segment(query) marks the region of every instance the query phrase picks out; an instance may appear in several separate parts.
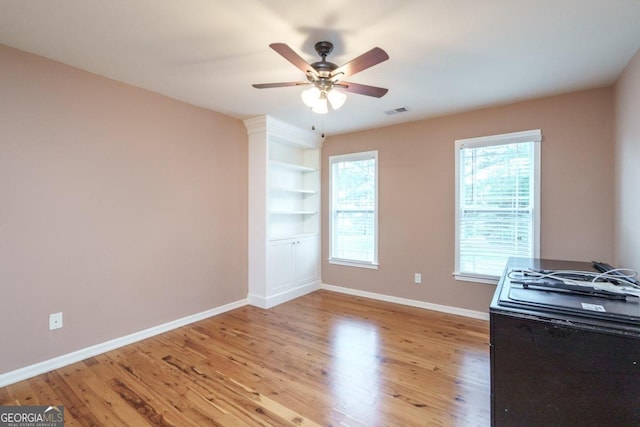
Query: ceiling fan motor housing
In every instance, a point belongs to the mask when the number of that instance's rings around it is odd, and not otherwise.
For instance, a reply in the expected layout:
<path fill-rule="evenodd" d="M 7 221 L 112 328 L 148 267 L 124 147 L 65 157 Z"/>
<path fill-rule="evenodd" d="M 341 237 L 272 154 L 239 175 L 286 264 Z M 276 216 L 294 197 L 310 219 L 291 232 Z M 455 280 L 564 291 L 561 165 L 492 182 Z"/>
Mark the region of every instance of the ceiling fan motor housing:
<path fill-rule="evenodd" d="M 329 54 L 333 51 L 333 45 L 331 42 L 325 41 L 320 41 L 316 43 L 314 47 L 319 56 L 321 56 L 323 59 Z"/>
<path fill-rule="evenodd" d="M 317 72 L 321 78 L 329 78 L 333 70 L 337 69 L 338 65 L 335 64 L 326 60 L 326 56 L 333 51 L 333 43 L 326 41 L 320 41 L 315 44 L 315 49 L 318 54 L 322 59 L 319 61 L 312 64 L 311 65 Z"/>

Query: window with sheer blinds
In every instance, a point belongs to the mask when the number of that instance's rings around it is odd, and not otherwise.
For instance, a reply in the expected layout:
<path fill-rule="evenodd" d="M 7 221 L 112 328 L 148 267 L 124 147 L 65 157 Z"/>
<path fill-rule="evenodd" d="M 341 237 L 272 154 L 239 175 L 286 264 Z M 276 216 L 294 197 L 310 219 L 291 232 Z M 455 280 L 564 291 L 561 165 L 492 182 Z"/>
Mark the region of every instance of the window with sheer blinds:
<path fill-rule="evenodd" d="M 503 271 L 507 260 L 510 256 L 525 257 L 539 257 L 539 158 L 541 135 L 540 130 L 529 131 L 461 140 L 456 141 L 456 243 L 455 276 L 459 279 L 495 283 Z"/>
<path fill-rule="evenodd" d="M 370 151 L 357 153 L 333 156 L 329 157 L 330 169 L 330 257 L 329 261 L 333 263 L 372 268 L 376 268 L 377 264 L 377 151 Z"/>

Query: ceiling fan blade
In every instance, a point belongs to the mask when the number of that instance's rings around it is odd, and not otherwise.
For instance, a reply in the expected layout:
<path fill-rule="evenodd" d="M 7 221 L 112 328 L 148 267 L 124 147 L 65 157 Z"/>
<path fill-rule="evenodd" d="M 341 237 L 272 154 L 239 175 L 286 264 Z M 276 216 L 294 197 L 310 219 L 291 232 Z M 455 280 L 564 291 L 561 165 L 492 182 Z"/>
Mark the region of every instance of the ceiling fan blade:
<path fill-rule="evenodd" d="M 372 86 L 342 81 L 334 85 L 348 92 L 379 98 L 385 95 L 389 89 Z"/>
<path fill-rule="evenodd" d="M 261 89 L 268 88 L 286 87 L 306 85 L 311 84 L 307 81 L 301 81 L 299 82 L 289 82 L 275 83 L 255 84 L 251 85 L 255 88 Z"/>
<path fill-rule="evenodd" d="M 341 78 L 350 76 L 385 61 L 389 58 L 388 54 L 382 49 L 378 47 L 375 47 L 345 64 L 339 67 L 331 73 L 331 76 Z"/>
<path fill-rule="evenodd" d="M 317 76 L 317 71 L 285 43 L 273 43 L 269 45 L 269 46 L 288 61 L 306 74 L 310 73 Z"/>

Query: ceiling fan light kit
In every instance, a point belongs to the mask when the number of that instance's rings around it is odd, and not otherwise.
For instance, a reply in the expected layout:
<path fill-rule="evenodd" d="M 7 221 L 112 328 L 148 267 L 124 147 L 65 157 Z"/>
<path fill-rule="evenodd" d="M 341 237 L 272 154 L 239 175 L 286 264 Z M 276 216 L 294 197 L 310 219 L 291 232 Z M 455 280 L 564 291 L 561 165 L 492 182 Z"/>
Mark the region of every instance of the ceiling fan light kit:
<path fill-rule="evenodd" d="M 347 95 L 343 91 L 379 98 L 385 95 L 388 90 L 383 88 L 347 82 L 341 79 L 352 75 L 385 61 L 389 58 L 385 51 L 377 47 L 370 50 L 340 67 L 326 60 L 326 56 L 333 50 L 333 43 L 326 41 L 321 41 L 315 44 L 315 50 L 322 59 L 310 65 L 287 45 L 283 43 L 273 43 L 269 46 L 304 73 L 308 81 L 258 84 L 252 86 L 259 89 L 268 88 L 307 85 L 313 86 L 303 91 L 301 97 L 305 105 L 309 107 L 314 113 L 327 114 L 329 104 L 334 111 L 338 109 L 345 103 Z"/>
<path fill-rule="evenodd" d="M 327 99 L 326 92 L 322 91 L 315 87 L 313 87 L 302 92 L 301 96 L 304 103 L 314 112 L 320 114 L 325 114 L 328 112 Z"/>
<path fill-rule="evenodd" d="M 320 90 L 317 86 L 313 86 L 310 88 L 305 90 L 300 94 L 304 104 L 314 112 L 320 114 L 326 114 L 328 111 L 327 100 L 333 110 L 337 110 L 346 102 L 347 95 L 334 89 L 326 90 Z"/>
<path fill-rule="evenodd" d="M 334 110 L 336 110 L 340 108 L 345 103 L 347 96 L 343 93 L 335 89 L 334 89 L 327 93 L 327 97 L 329 102 Z"/>

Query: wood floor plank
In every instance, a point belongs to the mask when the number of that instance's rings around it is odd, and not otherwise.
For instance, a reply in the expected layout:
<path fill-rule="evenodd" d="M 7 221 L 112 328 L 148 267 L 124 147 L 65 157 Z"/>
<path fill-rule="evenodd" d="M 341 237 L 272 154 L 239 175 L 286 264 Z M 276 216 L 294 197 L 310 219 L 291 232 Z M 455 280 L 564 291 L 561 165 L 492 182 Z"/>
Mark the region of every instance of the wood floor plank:
<path fill-rule="evenodd" d="M 81 426 L 101 426 L 102 424 L 99 417 L 103 414 L 94 414 L 86 404 L 82 394 L 77 394 L 64 379 L 62 372 L 62 368 L 43 375 L 45 381 L 53 390 L 61 403 L 65 408 L 65 418 L 68 412 Z M 48 404 L 41 401 L 43 405 Z"/>
<path fill-rule="evenodd" d="M 362 427 L 399 425 L 406 426 L 489 426 L 489 322 L 325 291 L 318 291 L 268 310 L 246 306 L 0 389 L 0 405 L 64 405 L 67 426 L 135 425 L 176 426 L 341 426 Z"/>
<path fill-rule="evenodd" d="M 131 405 L 125 400 L 120 392 L 111 385 L 116 376 L 109 368 L 112 359 L 105 355 L 101 355 L 92 358 L 85 373 L 82 377 L 82 381 L 89 387 L 95 399 L 100 400 L 100 406 L 107 408 L 106 416 L 103 421 L 103 425 L 144 425 L 146 421 L 144 414 Z"/>

